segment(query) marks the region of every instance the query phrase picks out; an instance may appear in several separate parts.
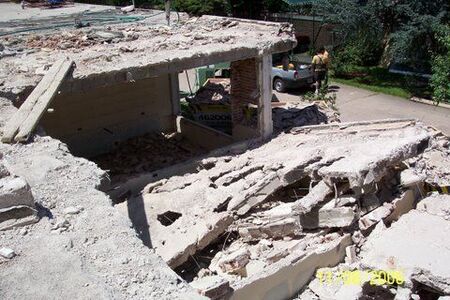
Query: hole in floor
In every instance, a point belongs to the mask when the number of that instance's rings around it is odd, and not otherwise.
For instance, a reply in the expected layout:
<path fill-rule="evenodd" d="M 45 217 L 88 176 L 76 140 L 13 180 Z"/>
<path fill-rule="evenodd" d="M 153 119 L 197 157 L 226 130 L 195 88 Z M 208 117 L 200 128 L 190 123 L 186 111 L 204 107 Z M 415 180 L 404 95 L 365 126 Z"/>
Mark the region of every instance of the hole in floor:
<path fill-rule="evenodd" d="M 157 220 L 164 226 L 169 226 L 175 222 L 175 221 L 183 215 L 181 213 L 170 211 L 165 212 L 165 213 L 157 215 Z"/>
<path fill-rule="evenodd" d="M 195 278 L 201 275 L 200 270 L 204 269 L 207 273 L 209 271 L 208 267 L 210 266 L 212 260 L 217 253 L 227 248 L 231 243 L 239 238 L 239 234 L 233 230 L 229 232 L 225 232 L 217 239 L 202 250 L 198 251 L 193 255 L 191 255 L 187 262 L 176 268 L 174 270 L 179 276 L 188 282 L 192 282 Z"/>

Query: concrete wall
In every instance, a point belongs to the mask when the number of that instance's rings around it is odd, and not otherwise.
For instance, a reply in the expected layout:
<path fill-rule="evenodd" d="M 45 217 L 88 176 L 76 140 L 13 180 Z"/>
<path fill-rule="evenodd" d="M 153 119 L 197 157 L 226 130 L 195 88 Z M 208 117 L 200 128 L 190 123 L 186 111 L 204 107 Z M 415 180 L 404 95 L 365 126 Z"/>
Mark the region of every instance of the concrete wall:
<path fill-rule="evenodd" d="M 178 116 L 176 121 L 177 127 L 177 132 L 181 133 L 183 137 L 187 138 L 190 142 L 203 148 L 207 150 L 211 150 L 215 149 L 229 145 L 233 143 L 233 138 L 226 134 L 203 125 L 194 121 Z"/>
<path fill-rule="evenodd" d="M 46 133 L 67 143 L 73 154 L 87 157 L 110 151 L 116 143 L 148 132 L 175 131 L 175 119 L 173 115 L 174 107 L 172 101 L 170 76 L 167 74 L 134 82 L 118 84 L 108 87 L 74 93 L 58 95 L 51 105 L 55 112 L 47 112 L 41 121 Z"/>

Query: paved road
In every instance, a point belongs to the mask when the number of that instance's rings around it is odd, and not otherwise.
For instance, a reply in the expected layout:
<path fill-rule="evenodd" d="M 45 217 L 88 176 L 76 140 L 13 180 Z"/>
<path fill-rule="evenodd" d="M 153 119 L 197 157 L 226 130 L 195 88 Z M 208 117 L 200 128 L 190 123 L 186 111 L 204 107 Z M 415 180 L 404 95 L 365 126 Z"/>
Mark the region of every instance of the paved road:
<path fill-rule="evenodd" d="M 340 84 L 332 86 L 336 92 L 337 96 L 337 106 L 341 114 L 341 121 L 345 122 L 350 121 L 356 121 L 392 118 L 415 118 L 435 127 L 442 131 L 450 137 L 450 109 L 428 105 L 410 101 L 397 97 L 373 92 Z M 291 94 L 281 94 L 274 92 L 280 101 L 297 101 L 299 96 Z"/>

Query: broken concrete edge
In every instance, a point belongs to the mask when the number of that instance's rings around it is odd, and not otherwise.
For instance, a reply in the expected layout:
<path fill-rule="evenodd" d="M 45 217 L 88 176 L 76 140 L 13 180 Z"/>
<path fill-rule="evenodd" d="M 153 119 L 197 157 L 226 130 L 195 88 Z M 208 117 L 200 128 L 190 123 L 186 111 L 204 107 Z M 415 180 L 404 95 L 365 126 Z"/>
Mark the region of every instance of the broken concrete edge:
<path fill-rule="evenodd" d="M 373 125 L 380 124 L 403 123 L 412 122 L 416 123 L 421 121 L 420 120 L 411 118 L 390 118 L 384 119 L 365 121 L 357 121 L 341 123 L 330 124 L 316 125 L 312 125 L 293 128 L 291 129 L 291 133 L 302 133 L 305 131 L 326 130 L 327 129 L 345 129 L 357 126 L 364 125 Z"/>
<path fill-rule="evenodd" d="M 352 244 L 351 236 L 346 234 L 339 239 L 324 245 L 324 248 L 315 250 L 311 253 L 294 253 L 282 259 L 266 269 L 259 274 L 244 279 L 232 286 L 234 291 L 231 299 L 275 299 L 287 299 L 296 295 L 311 279 L 315 272 L 318 268 L 336 265 L 344 259 L 346 247 Z"/>
<path fill-rule="evenodd" d="M 408 100 L 415 102 L 424 104 L 429 105 L 436 107 L 440 107 L 448 109 L 450 109 L 450 104 L 445 103 L 441 102 L 437 102 L 430 100 L 422 98 L 414 97 L 412 97 Z"/>

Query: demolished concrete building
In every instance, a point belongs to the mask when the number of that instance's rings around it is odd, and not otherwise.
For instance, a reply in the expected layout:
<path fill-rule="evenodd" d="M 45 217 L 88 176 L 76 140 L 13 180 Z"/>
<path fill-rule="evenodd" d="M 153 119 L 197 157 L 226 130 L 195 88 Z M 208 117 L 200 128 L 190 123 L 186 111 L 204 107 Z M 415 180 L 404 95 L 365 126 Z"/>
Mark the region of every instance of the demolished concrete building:
<path fill-rule="evenodd" d="M 390 120 L 305 126 L 311 119 L 313 124 L 330 122 L 316 106 L 307 106 L 301 118 L 295 105 L 286 105 L 286 116 L 274 107 L 272 118 L 271 54 L 290 50 L 296 42 L 290 25 L 284 24 L 205 16 L 181 21 L 171 27 L 140 22 L 96 27 L 27 34 L 4 35 L 0 40 L 7 55 L 0 58 L 0 110 L 2 131 L 0 181 L 0 298 L 149 299 L 285 299 L 293 298 L 344 299 L 366 299 L 373 295 L 437 297 L 449 294 L 448 243 L 444 239 L 449 222 L 448 197 L 435 196 L 422 200 L 434 188 L 445 187 L 450 178 L 448 137 L 416 120 Z M 233 133 L 227 135 L 196 123 L 181 116 L 178 76 L 179 71 L 219 62 L 231 62 L 230 98 L 233 114 Z M 403 269 L 406 284 L 371 289 L 362 283 L 358 286 L 336 285 L 335 289 L 325 290 L 314 277 L 324 268 L 351 270 Z M 52 71 L 58 63 L 67 65 L 61 80 L 45 103 L 38 94 L 36 105 L 30 105 L 30 100 Z M 243 107 L 257 106 L 257 117 L 254 124 L 243 118 Z M 128 165 L 125 156 L 132 156 L 140 167 L 110 178 Z M 21 125 L 32 122 L 32 130 L 21 139 Z M 164 161 L 166 151 L 179 154 L 183 159 Z M 423 233 L 424 245 L 407 254 Z M 26 106 L 32 107 L 22 123 L 17 121 Z M 288 125 L 274 126 L 278 119 L 289 119 Z M 12 123 L 20 123 L 11 136 L 7 136 Z M 443 228 L 441 233 L 432 236 L 433 227 Z M 158 159 L 141 153 L 158 153 Z M 429 250 L 433 258 L 422 257 Z"/>

